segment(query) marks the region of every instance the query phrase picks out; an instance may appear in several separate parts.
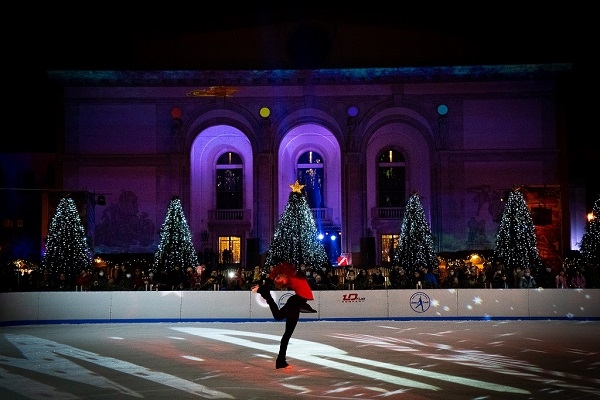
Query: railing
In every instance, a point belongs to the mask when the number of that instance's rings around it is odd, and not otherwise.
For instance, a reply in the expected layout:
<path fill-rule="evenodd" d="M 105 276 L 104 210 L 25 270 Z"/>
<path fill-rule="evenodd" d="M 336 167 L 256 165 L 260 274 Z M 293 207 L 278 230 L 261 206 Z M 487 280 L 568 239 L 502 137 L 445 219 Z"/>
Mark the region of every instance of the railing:
<path fill-rule="evenodd" d="M 405 211 L 405 207 L 378 207 L 372 209 L 372 214 L 374 218 L 383 219 L 402 219 Z"/>
<path fill-rule="evenodd" d="M 251 215 L 250 213 L 251 211 L 247 209 L 213 209 L 209 211 L 209 219 L 212 221 L 249 221 Z"/>
<path fill-rule="evenodd" d="M 332 217 L 332 209 L 330 208 L 312 208 L 311 210 L 315 221 L 330 221 Z"/>

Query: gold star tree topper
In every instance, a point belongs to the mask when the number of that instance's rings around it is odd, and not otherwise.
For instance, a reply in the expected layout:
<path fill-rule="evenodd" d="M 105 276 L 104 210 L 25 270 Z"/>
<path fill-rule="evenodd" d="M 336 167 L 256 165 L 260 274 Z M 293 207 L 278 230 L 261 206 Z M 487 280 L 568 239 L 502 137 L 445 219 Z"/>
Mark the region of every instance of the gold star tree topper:
<path fill-rule="evenodd" d="M 304 185 L 299 184 L 298 180 L 296 180 L 294 184 L 291 184 L 289 185 L 292 190 L 293 193 L 301 193 L 301 190 L 306 186 Z"/>

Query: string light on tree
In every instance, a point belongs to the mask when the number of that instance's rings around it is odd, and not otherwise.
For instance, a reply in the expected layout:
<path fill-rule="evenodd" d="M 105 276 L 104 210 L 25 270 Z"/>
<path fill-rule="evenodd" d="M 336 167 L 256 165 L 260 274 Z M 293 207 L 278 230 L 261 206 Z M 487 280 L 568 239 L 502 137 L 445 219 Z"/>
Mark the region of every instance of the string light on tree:
<path fill-rule="evenodd" d="M 517 267 L 526 268 L 530 268 L 532 275 L 537 276 L 541 266 L 541 260 L 537 245 L 537 238 L 533 221 L 525 200 L 519 188 L 513 188 L 508 194 L 502 215 L 496 240 L 496 247 L 494 253 L 494 257 L 503 263 L 509 271 L 513 271 Z"/>
<path fill-rule="evenodd" d="M 319 269 L 325 264 L 329 265 L 329 260 L 326 251 L 318 237 L 318 233 L 312 212 L 302 191 L 304 186 L 297 181 L 293 184 L 289 185 L 292 190 L 290 194 L 284 211 L 281 216 L 275 231 L 271 246 L 267 253 L 265 268 L 286 261 L 298 267 L 301 263 L 309 266 L 314 270 Z"/>
<path fill-rule="evenodd" d="M 192 242 L 192 235 L 183 212 L 180 199 L 175 195 L 171 200 L 168 207 L 166 217 L 160 231 L 160 243 L 154 255 L 153 268 L 157 271 L 163 271 L 172 272 L 177 265 L 184 271 L 189 267 L 195 268 L 198 264 L 197 255 Z"/>
<path fill-rule="evenodd" d="M 58 276 L 58 274 L 63 273 L 70 278 L 74 278 L 83 270 L 91 269 L 92 263 L 92 256 L 85 233 L 85 230 L 73 199 L 69 197 L 64 197 L 60 201 L 50 224 L 47 240 L 45 253 L 42 260 L 42 268 L 48 270 L 52 276 Z"/>
<path fill-rule="evenodd" d="M 585 227 L 585 231 L 580 242 L 580 251 L 583 261 L 596 266 L 596 267 L 600 265 L 600 198 L 595 201 L 593 206 L 592 215 L 589 219 Z"/>
<path fill-rule="evenodd" d="M 420 267 L 435 268 L 438 264 L 437 255 L 434 250 L 433 243 L 433 239 L 418 193 L 413 192 L 407 202 L 400 232 L 398 247 L 394 254 L 394 262 L 398 264 L 407 271 L 411 272 Z"/>

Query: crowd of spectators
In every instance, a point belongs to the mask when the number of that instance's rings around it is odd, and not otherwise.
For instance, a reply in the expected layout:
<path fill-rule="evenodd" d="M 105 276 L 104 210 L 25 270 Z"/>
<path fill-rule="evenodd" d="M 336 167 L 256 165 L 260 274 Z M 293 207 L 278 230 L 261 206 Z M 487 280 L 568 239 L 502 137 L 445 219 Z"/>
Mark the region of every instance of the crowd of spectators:
<path fill-rule="evenodd" d="M 352 266 L 312 268 L 303 264 L 299 266 L 298 274 L 305 276 L 313 290 L 441 289 L 476 288 L 542 288 L 546 289 L 587 288 L 600 288 L 598 269 L 591 265 L 577 265 L 570 268 L 563 267 L 556 270 L 546 267 L 535 273 L 532 269 L 519 267 L 509 270 L 500 262 L 486 262 L 480 267 L 464 262 L 456 262 L 435 268 L 419 267 L 409 271 L 397 265 L 387 268 L 382 267 L 362 268 Z M 262 283 L 266 278 L 268 271 L 258 265 L 251 269 L 224 269 L 212 268 L 202 264 L 195 267 L 182 268 L 177 266 L 171 271 L 157 271 L 139 266 L 127 266 L 123 265 L 84 270 L 75 276 L 68 276 L 64 273 L 53 275 L 47 270 L 34 270 L 16 277 L 10 285 L 4 284 L 1 291 L 97 291 L 120 290 L 209 290 L 213 291 L 230 290 L 249 290 L 252 286 Z"/>

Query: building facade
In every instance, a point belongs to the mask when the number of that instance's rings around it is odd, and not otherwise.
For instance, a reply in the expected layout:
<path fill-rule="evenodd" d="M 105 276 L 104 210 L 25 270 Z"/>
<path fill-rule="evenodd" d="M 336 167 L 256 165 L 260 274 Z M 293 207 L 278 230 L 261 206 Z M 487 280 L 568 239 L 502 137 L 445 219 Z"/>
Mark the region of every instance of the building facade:
<path fill-rule="evenodd" d="M 585 210 L 565 175 L 564 135 L 561 83 L 572 69 L 568 64 L 502 65 L 459 67 L 305 70 L 116 72 L 106 71 L 50 71 L 49 80 L 60 89 L 64 103 L 64 136 L 58 156 L 52 161 L 57 176 L 55 189 L 91 193 L 87 216 L 90 241 L 95 253 L 154 253 L 169 201 L 175 195 L 180 196 L 200 259 L 249 267 L 262 262 L 293 185 L 297 179 L 303 187 L 332 264 L 342 260 L 366 267 L 389 264 L 399 237 L 404 207 L 411 193 L 418 192 L 432 231 L 437 252 L 493 250 L 505 191 L 521 186 L 538 228 L 540 251 L 545 262 L 555 264 L 582 234 Z"/>

